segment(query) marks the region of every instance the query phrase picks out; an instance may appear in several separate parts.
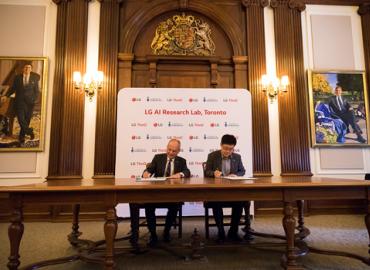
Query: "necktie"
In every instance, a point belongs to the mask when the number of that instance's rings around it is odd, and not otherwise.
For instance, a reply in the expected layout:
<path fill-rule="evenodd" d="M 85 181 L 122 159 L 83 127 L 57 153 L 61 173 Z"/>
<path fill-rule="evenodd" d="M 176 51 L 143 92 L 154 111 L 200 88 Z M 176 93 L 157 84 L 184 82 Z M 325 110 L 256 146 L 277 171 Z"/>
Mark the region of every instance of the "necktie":
<path fill-rule="evenodd" d="M 339 109 L 342 110 L 343 108 L 343 104 L 342 100 L 340 96 L 337 96 L 337 101 Z"/>
<path fill-rule="evenodd" d="M 171 175 L 171 169 L 172 159 L 169 159 L 165 174 L 166 177 Z"/>

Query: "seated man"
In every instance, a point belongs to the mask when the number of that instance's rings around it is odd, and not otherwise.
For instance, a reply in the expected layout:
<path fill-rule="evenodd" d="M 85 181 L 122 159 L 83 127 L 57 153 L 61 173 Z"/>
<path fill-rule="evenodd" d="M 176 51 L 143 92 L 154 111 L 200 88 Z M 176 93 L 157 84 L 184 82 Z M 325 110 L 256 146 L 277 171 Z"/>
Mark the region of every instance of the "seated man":
<path fill-rule="evenodd" d="M 237 141 L 235 136 L 226 134 L 221 138 L 221 149 L 213 152 L 208 155 L 205 171 L 205 176 L 218 178 L 224 176 L 242 176 L 246 173 L 240 155 L 233 152 Z M 232 204 L 232 210 L 231 225 L 227 235 L 229 239 L 236 241 L 240 241 L 241 239 L 238 234 L 238 228 L 243 209 L 245 202 L 211 202 L 209 204 L 212 208 L 214 217 L 218 231 L 218 241 L 222 243 L 225 239 L 225 233 L 223 225 L 223 212 L 222 208 L 223 204 L 227 203 L 228 205 Z"/>
<path fill-rule="evenodd" d="M 178 155 L 181 145 L 179 140 L 173 139 L 168 142 L 167 148 L 167 152 L 162 154 L 155 155 L 150 165 L 146 169 L 143 173 L 142 177 L 147 178 L 152 176 L 161 177 L 175 178 L 190 177 L 190 172 L 187 167 L 186 160 Z M 159 204 L 145 204 L 145 212 L 149 231 L 151 235 L 149 245 L 153 246 L 157 243 L 158 239 L 156 232 L 156 225 L 155 206 Z M 177 215 L 178 207 L 178 203 L 166 203 L 168 206 L 168 212 L 166 218 L 164 231 L 163 238 L 165 242 L 170 242 L 170 229 L 175 221 Z"/>
<path fill-rule="evenodd" d="M 361 143 L 366 143 L 366 139 L 362 137 L 362 131 L 358 124 L 356 122 L 354 111 L 353 107 L 351 105 L 346 98 L 342 97 L 342 87 L 339 85 L 337 85 L 334 93 L 335 95 L 329 98 L 328 104 L 332 112 L 333 116 L 341 119 L 347 126 L 347 127 L 351 126 L 353 130 L 357 137 L 357 141 Z"/>

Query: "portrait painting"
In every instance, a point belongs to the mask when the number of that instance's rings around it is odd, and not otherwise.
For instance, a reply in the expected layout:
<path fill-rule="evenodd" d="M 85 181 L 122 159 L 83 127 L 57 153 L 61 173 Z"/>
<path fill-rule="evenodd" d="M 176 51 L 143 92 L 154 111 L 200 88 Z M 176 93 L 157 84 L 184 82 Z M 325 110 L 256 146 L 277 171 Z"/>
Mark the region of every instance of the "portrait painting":
<path fill-rule="evenodd" d="M 369 118 L 368 97 L 365 74 L 364 72 L 354 71 L 309 71 L 309 88 L 310 106 L 311 134 L 312 146 L 350 146 L 352 147 L 369 145 Z"/>
<path fill-rule="evenodd" d="M 46 106 L 47 80 L 47 59 L 43 57 L 0 57 L 0 151 L 43 151 L 44 147 L 44 137 Z"/>

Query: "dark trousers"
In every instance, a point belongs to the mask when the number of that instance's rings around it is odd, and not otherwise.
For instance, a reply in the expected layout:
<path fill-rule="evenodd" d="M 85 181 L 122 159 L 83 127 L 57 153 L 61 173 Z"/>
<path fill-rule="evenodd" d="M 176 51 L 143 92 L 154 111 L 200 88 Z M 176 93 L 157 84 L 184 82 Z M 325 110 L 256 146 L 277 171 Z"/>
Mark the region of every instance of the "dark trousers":
<path fill-rule="evenodd" d="M 245 202 L 209 202 L 210 207 L 212 207 L 213 214 L 217 228 L 218 228 L 218 233 L 219 237 L 223 237 L 225 236 L 225 232 L 223 224 L 223 207 L 231 207 L 232 209 L 231 220 L 231 225 L 229 230 L 229 234 L 237 234 L 238 232 L 238 228 L 242 213 Z"/>
<path fill-rule="evenodd" d="M 361 132 L 361 130 L 357 123 L 356 124 L 355 116 L 353 111 L 348 111 L 343 113 L 342 113 L 338 115 L 343 121 L 347 126 L 347 127 L 351 126 L 353 130 L 356 134 Z"/>
<path fill-rule="evenodd" d="M 30 128 L 29 127 L 33 112 L 34 104 L 28 104 L 25 102 L 19 102 L 18 100 L 16 107 L 16 112 L 18 120 L 20 127 L 20 132 L 19 137 L 23 139 L 25 135 L 31 135 L 32 133 L 32 129 Z"/>
<path fill-rule="evenodd" d="M 164 233 L 169 233 L 171 226 L 175 223 L 179 207 L 179 203 L 158 203 L 160 204 L 152 203 L 149 203 L 145 204 L 145 213 L 147 221 L 148 229 L 151 234 L 156 234 L 156 220 L 155 209 L 159 207 L 162 208 L 166 207 L 168 210 L 166 217 L 165 224 Z"/>

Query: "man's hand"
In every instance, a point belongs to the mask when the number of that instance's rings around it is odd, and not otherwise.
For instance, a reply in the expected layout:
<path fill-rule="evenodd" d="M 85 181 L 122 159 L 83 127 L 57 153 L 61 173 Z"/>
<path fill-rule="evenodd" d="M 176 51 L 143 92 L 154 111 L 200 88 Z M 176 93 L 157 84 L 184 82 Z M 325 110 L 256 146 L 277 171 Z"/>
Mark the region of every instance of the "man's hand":
<path fill-rule="evenodd" d="M 214 172 L 214 177 L 219 178 L 222 176 L 222 172 L 218 170 L 217 170 L 215 171 Z"/>
<path fill-rule="evenodd" d="M 148 178 L 152 176 L 151 175 L 149 172 L 146 171 L 144 172 L 142 177 L 144 178 Z"/>
<path fill-rule="evenodd" d="M 177 173 L 175 174 L 174 174 L 170 176 L 166 177 L 169 179 L 177 179 L 182 178 L 182 174 L 181 173 Z"/>

